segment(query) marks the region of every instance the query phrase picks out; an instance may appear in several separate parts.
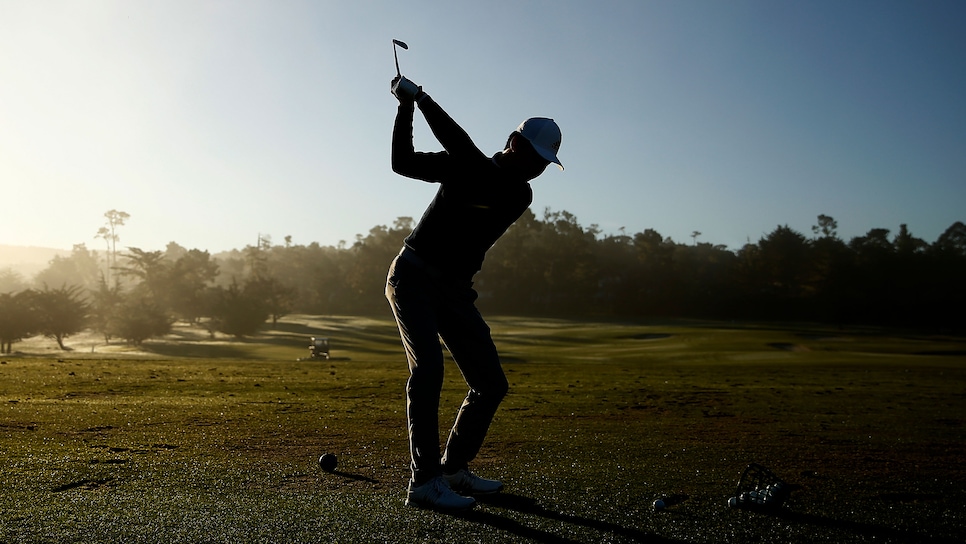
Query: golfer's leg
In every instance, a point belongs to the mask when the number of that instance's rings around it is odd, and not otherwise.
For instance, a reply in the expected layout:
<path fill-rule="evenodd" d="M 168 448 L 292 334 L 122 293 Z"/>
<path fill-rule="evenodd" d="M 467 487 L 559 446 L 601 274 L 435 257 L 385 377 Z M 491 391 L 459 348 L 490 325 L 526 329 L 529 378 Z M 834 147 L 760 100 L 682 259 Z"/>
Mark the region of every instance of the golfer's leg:
<path fill-rule="evenodd" d="M 444 472 L 452 473 L 467 466 L 476 456 L 483 442 L 498 406 L 508 391 L 508 382 L 502 369 L 496 349 L 491 337 L 489 328 L 472 303 L 447 314 L 440 320 L 442 337 L 453 356 L 470 389 L 461 407 L 449 436 L 443 458 Z"/>
<path fill-rule="evenodd" d="M 412 476 L 414 484 L 420 485 L 440 474 L 439 401 L 443 378 L 443 357 L 436 326 L 436 317 L 433 308 L 432 293 L 427 290 L 428 285 L 417 271 L 408 269 L 401 263 L 393 263 L 387 283 L 386 294 L 395 317 L 408 361 L 411 375 L 407 383 L 407 419 L 410 443 Z"/>

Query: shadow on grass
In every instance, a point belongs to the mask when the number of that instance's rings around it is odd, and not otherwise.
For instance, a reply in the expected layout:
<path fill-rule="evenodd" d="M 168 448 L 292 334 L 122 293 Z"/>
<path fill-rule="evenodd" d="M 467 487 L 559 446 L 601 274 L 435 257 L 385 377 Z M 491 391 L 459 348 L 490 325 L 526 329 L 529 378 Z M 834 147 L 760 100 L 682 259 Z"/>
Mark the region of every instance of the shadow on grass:
<path fill-rule="evenodd" d="M 358 474 L 350 473 L 342 471 L 336 470 L 331 472 L 331 474 L 347 479 L 364 482 L 372 484 L 378 484 L 380 481 Z"/>
<path fill-rule="evenodd" d="M 838 519 L 811 514 L 799 513 L 788 510 L 781 510 L 765 514 L 778 519 L 798 524 L 818 526 L 835 529 L 873 539 L 883 539 L 888 541 L 905 542 L 952 543 L 961 541 L 950 538 L 936 537 L 867 523 Z"/>
<path fill-rule="evenodd" d="M 480 503 L 533 516 L 545 518 L 549 520 L 582 526 L 636 541 L 654 543 L 675 543 L 683 541 L 669 539 L 635 529 L 600 520 L 552 511 L 538 504 L 535 499 L 513 494 L 500 493 L 496 495 L 476 497 Z M 461 519 L 486 525 L 535 541 L 566 544 L 583 541 L 574 540 L 542 530 L 524 525 L 519 522 L 494 513 L 475 510 L 456 514 Z"/>

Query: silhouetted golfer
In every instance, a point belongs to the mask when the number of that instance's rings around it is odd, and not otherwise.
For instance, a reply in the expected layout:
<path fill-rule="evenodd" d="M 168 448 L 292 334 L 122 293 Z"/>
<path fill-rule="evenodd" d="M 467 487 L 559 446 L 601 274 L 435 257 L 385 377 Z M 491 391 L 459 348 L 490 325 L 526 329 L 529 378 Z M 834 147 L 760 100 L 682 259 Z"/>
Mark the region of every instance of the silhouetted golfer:
<path fill-rule="evenodd" d="M 500 492 L 503 483 L 476 476 L 467 468 L 480 449 L 496 409 L 509 388 L 487 325 L 475 306 L 474 276 L 481 268 L 486 252 L 528 208 L 533 198 L 529 181 L 540 175 L 551 162 L 561 165 L 556 156 L 562 134 L 553 119 L 528 118 L 509 137 L 504 150 L 487 157 L 435 101 L 407 78 L 393 78 L 391 88 L 399 103 L 392 137 L 392 169 L 400 175 L 441 185 L 435 196 L 389 269 L 386 290 L 400 333 L 411 373 L 407 386 L 407 411 L 412 473 L 406 504 L 445 510 L 469 509 L 476 503 L 471 495 Z M 439 437 L 439 401 L 443 378 L 443 356 L 440 337 L 452 355 L 469 387 L 441 457 Z M 417 105 L 444 151 L 428 153 L 414 151 L 412 132 L 414 111 Z"/>

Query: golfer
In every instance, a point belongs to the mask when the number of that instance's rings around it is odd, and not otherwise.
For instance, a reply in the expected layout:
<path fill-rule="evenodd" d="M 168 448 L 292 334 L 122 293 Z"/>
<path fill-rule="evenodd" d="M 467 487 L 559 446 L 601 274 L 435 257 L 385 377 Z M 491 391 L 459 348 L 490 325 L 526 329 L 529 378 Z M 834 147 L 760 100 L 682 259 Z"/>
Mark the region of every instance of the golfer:
<path fill-rule="evenodd" d="M 496 493 L 504 487 L 500 481 L 481 478 L 470 471 L 468 464 L 477 455 L 496 410 L 509 388 L 488 326 L 475 306 L 474 276 L 481 268 L 486 252 L 532 203 L 530 181 L 540 175 L 552 161 L 563 168 L 556 156 L 562 134 L 553 119 L 528 118 L 509 137 L 504 150 L 487 157 L 437 103 L 409 79 L 395 77 L 390 86 L 399 103 L 392 136 L 392 171 L 407 177 L 439 184 L 437 193 L 388 270 L 386 293 L 399 329 L 411 373 L 407 385 L 407 413 L 412 473 L 405 504 L 442 510 L 460 510 L 474 507 L 474 495 Z M 439 402 L 443 379 L 443 355 L 440 339 L 445 343 L 469 387 L 441 456 L 439 424 Z M 413 142 L 413 118 L 417 105 L 444 151 L 416 153 Z"/>

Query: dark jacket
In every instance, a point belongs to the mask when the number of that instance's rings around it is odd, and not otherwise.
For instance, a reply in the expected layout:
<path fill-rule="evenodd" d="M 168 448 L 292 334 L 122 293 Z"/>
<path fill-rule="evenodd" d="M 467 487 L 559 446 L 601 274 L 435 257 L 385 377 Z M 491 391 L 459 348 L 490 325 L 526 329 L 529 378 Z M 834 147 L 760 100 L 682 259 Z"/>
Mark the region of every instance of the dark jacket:
<path fill-rule="evenodd" d="M 414 111 L 414 103 L 400 102 L 392 138 L 392 171 L 407 177 L 440 184 L 438 191 L 416 226 L 404 243 L 424 260 L 453 280 L 469 280 L 481 269 L 485 253 L 532 203 L 532 192 L 528 180 L 515 176 L 498 166 L 493 157 L 486 156 L 472 141 L 465 131 L 450 118 L 429 96 L 420 99 L 419 108 L 444 151 L 428 153 L 414 151 L 412 131 Z"/>

